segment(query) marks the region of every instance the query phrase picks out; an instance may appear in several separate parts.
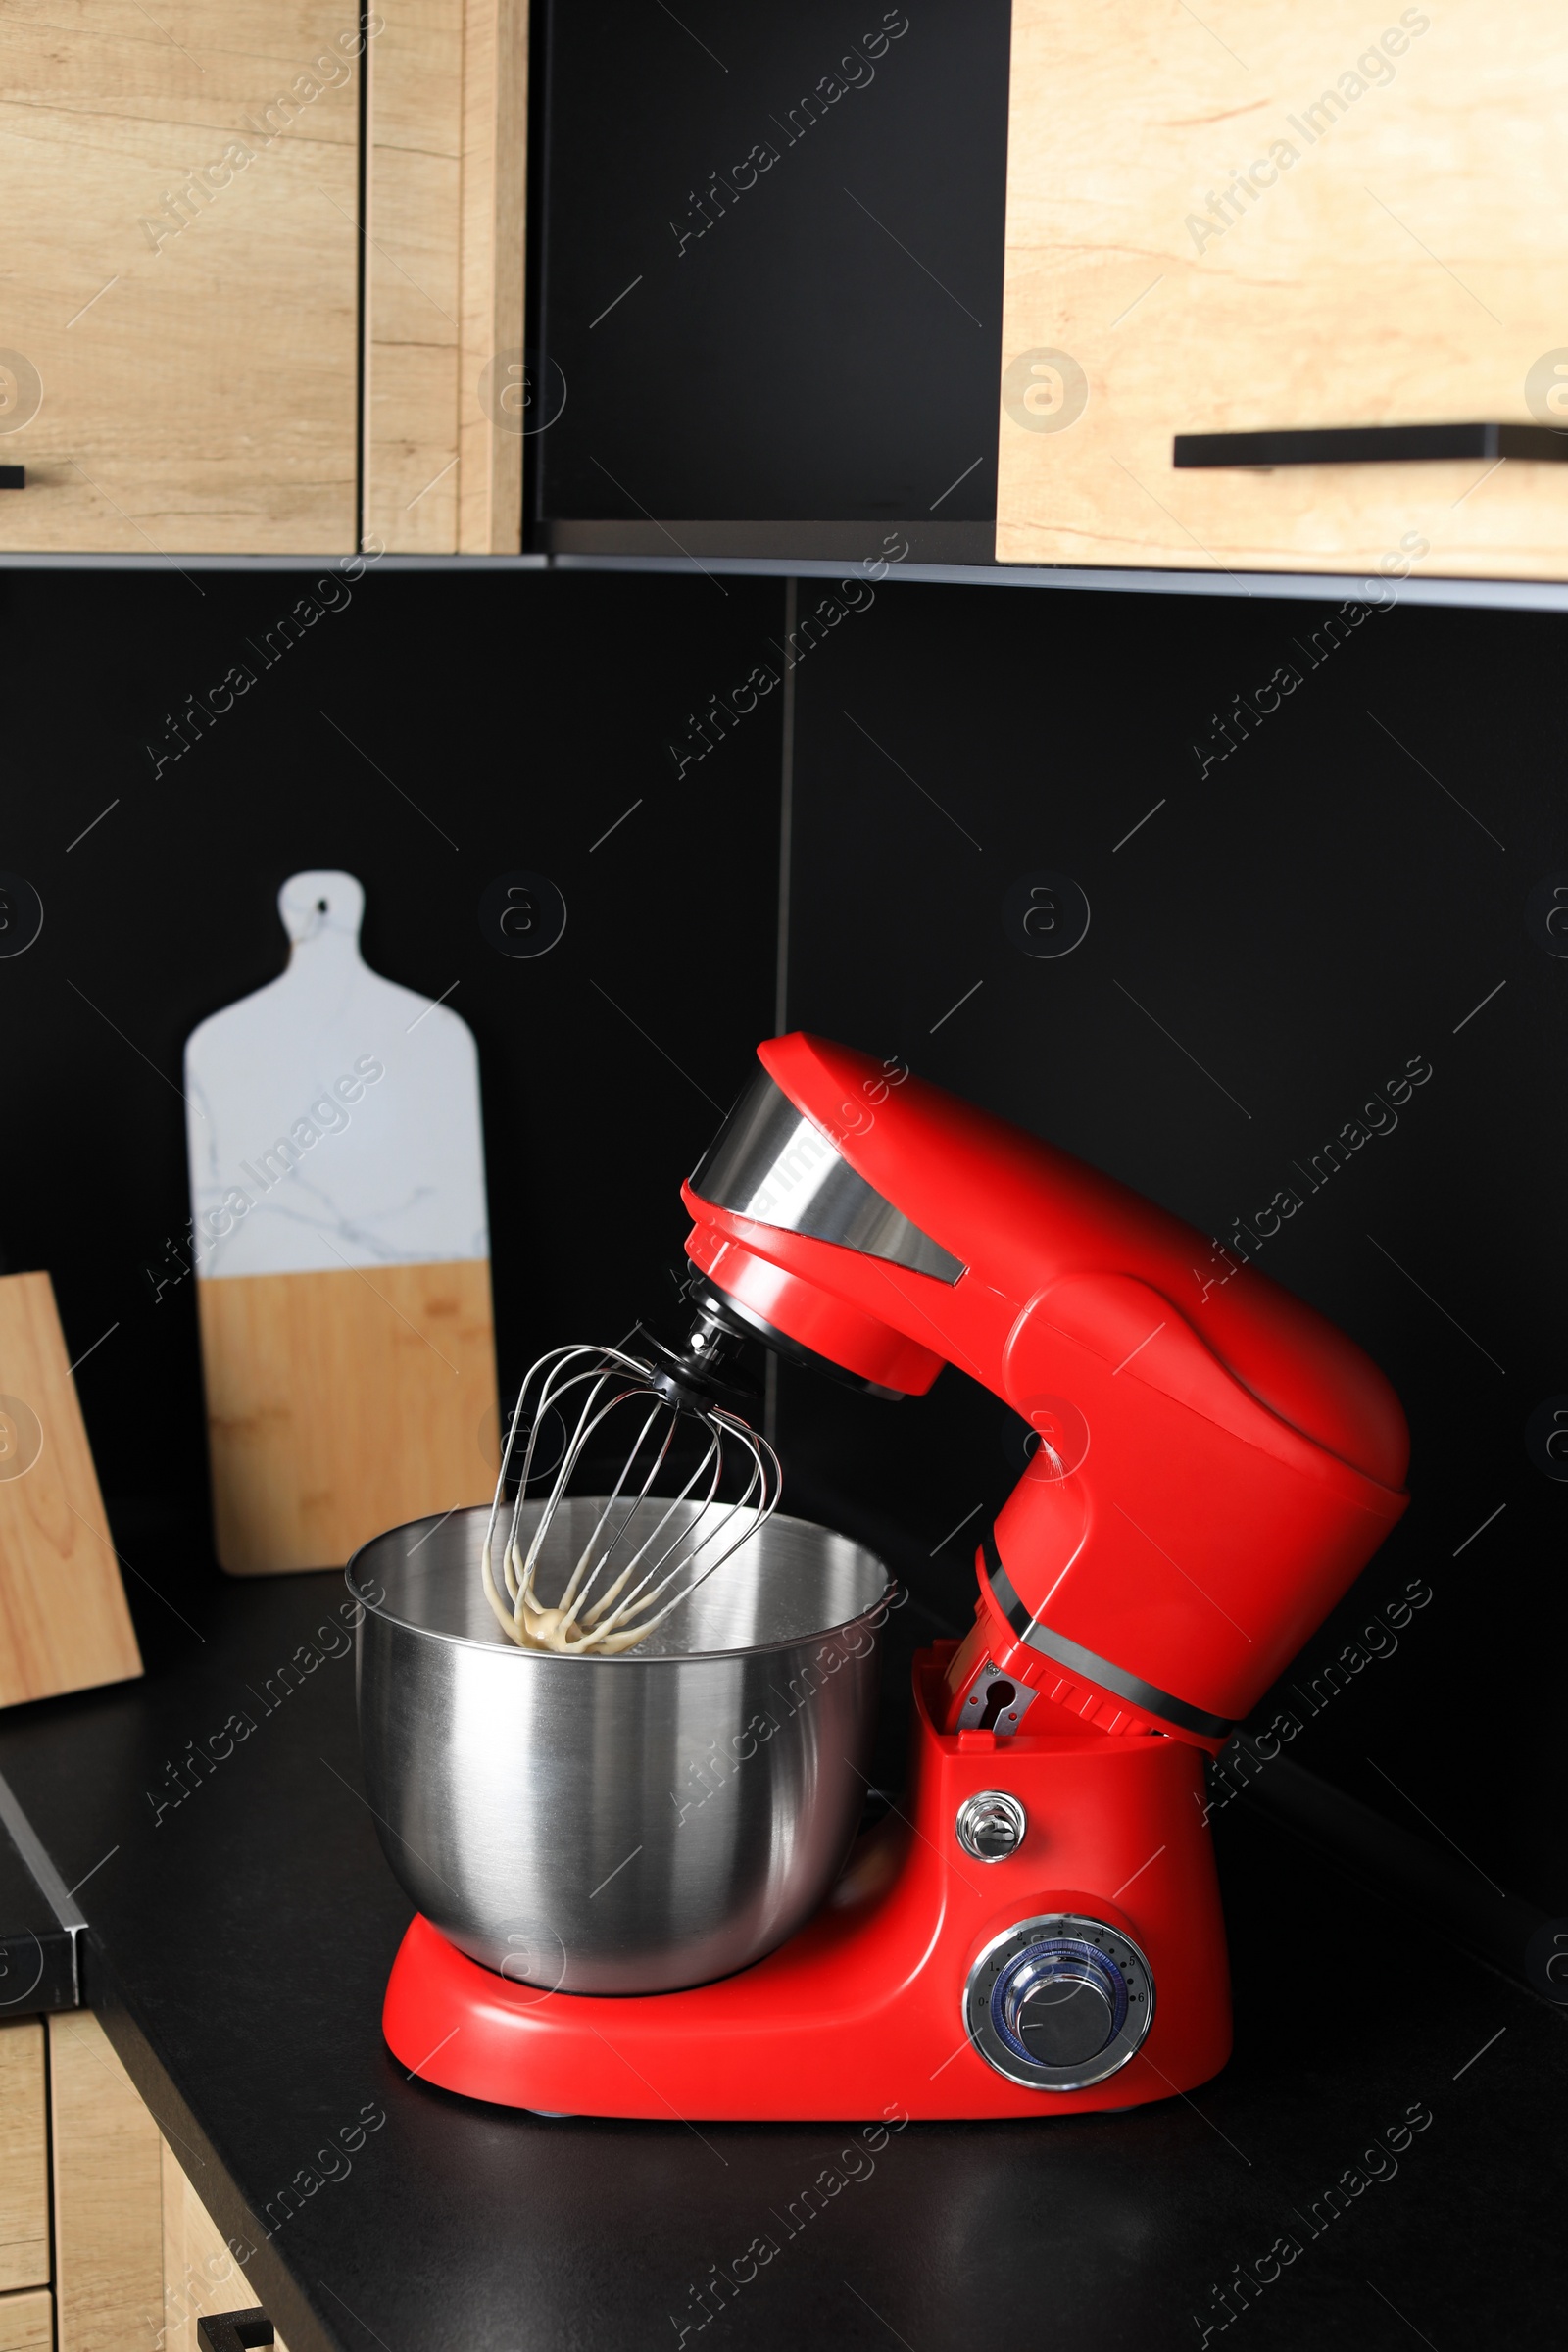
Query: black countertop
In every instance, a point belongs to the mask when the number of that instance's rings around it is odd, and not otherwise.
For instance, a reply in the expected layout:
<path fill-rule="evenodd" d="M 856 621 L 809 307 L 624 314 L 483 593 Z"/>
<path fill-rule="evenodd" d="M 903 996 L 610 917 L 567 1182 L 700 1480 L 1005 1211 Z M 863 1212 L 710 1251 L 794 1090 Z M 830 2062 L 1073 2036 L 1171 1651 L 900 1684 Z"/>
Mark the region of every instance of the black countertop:
<path fill-rule="evenodd" d="M 0 1770 L 87 1916 L 84 1991 L 292 2352 L 502 2352 L 502 2348 L 826 2342 L 935 2352 L 1004 2339 L 1011 2346 L 1178 2347 L 1229 2335 L 1215 2294 L 1240 2265 L 1252 2281 L 1239 2326 L 1250 2346 L 1352 2346 L 1359 2352 L 1560 2345 L 1567 2277 L 1561 2115 L 1568 2100 L 1566 2018 L 1362 1891 L 1236 1802 L 1215 1815 L 1236 1982 L 1237 2054 L 1198 2095 L 1117 2116 L 903 2130 L 793 2237 L 775 2220 L 856 2136 L 846 2129 L 552 2121 L 468 2103 L 407 2078 L 380 2040 L 380 1996 L 411 1909 L 383 1864 L 359 1776 L 351 1656 L 340 1638 L 341 1579 L 319 1575 L 234 1586 L 205 1575 L 186 1603 L 201 1632 L 133 1684 L 14 1711 L 0 1726 Z M 169 1770 L 238 1709 L 257 1727 L 179 1802 Z M 713 2285 L 764 2231 L 779 2250 L 745 2285 Z M 318 1658 L 298 1690 L 270 1703 L 268 1680 L 303 1649 Z M 1312 2209 L 1343 2180 L 1345 2210 L 1326 2223 Z"/>
<path fill-rule="evenodd" d="M 0 2022 L 77 2005 L 80 1992 L 76 1924 L 83 1918 L 8 1787 L 0 1780 Z"/>

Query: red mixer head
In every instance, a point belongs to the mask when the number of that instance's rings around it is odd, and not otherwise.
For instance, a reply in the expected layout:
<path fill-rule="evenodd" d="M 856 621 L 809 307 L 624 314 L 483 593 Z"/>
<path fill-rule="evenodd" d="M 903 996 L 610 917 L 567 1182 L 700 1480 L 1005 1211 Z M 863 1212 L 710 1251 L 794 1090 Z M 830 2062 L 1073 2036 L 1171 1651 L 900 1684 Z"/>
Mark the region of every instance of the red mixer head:
<path fill-rule="evenodd" d="M 760 1047 L 761 1069 L 684 1190 L 697 1301 L 716 1317 L 884 1396 L 922 1395 L 949 1362 L 996 1393 L 1035 1427 L 1039 1447 L 982 1548 L 980 1611 L 955 1682 L 956 1720 L 988 1667 L 1108 1732 L 1163 1731 L 1216 1748 L 1288 1664 L 1400 1516 L 1409 1440 L 1392 1388 L 1356 1347 L 1312 1310 L 1185 1224 L 1082 1162 L 890 1065 L 799 1032 Z"/>

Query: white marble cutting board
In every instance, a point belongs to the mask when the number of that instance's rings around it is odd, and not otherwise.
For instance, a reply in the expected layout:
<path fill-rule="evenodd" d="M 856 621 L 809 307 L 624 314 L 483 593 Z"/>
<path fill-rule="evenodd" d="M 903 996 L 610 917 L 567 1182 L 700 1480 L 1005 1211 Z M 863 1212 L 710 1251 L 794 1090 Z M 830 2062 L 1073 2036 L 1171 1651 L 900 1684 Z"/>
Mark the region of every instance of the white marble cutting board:
<path fill-rule="evenodd" d="M 454 1011 L 370 972 L 358 952 L 365 892 L 349 873 L 317 870 L 292 876 L 278 896 L 291 957 L 281 977 L 200 1024 L 184 1056 L 194 1246 L 218 1558 L 233 1574 L 264 1574 L 339 1565 L 378 1531 L 488 1498 L 497 1410 L 477 1062 L 471 1032 Z"/>
<path fill-rule="evenodd" d="M 205 1279 L 489 1257 L 476 1051 L 471 1033 L 458 1013 L 371 972 L 358 949 L 365 891 L 350 873 L 326 870 L 297 873 L 280 890 L 277 906 L 292 948 L 287 968 L 277 979 L 199 1024 L 185 1046 L 187 1132 L 197 1274 Z"/>

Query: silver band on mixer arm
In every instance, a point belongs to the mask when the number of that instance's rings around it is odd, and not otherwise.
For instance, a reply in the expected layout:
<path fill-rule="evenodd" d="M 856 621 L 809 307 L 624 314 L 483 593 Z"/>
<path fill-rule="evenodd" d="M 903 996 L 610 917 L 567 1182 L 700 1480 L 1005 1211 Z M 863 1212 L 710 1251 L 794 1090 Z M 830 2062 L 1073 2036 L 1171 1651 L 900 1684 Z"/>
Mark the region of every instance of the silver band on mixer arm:
<path fill-rule="evenodd" d="M 965 1270 L 964 1262 L 941 1247 L 853 1169 L 822 1133 L 764 1072 L 743 1094 L 689 1181 L 698 1199 L 764 1225 L 795 1232 L 955 1284 Z"/>
<path fill-rule="evenodd" d="M 1016 1636 L 1029 1646 L 1066 1668 L 1080 1673 L 1143 1711 L 1161 1718 L 1204 1739 L 1225 1740 L 1235 1728 L 1232 1722 L 1200 1710 L 1117 1666 L 1032 1617 L 1006 1574 L 991 1531 L 986 1531 L 982 1544 L 991 1591 Z"/>

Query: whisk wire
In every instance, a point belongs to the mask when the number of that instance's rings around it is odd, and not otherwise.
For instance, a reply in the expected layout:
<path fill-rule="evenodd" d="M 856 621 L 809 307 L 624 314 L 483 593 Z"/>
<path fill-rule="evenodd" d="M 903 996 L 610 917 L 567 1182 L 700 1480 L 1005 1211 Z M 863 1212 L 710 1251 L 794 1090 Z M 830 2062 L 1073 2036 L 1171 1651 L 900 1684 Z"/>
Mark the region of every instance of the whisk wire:
<path fill-rule="evenodd" d="M 514 1621 L 533 1601 L 536 1563 L 554 1515 L 590 1439 L 633 1392 L 624 1390 L 602 1405 L 600 1399 L 611 1381 L 592 1371 L 556 1385 L 557 1402 L 566 1389 L 590 1382 L 575 1429 L 557 1471 L 552 1492 L 524 1559 L 518 1557 L 517 1533 L 526 1489 L 519 1485 L 505 1557 L 509 1584 L 514 1594 Z M 586 1582 L 594 1581 L 588 1572 L 597 1528 L 570 1575 L 561 1598 L 551 1615 L 552 1629 L 570 1620 Z M 612 1507 L 626 1476 L 624 1469 L 606 1510 Z M 634 1459 L 640 1437 L 630 1458 Z"/>
<path fill-rule="evenodd" d="M 608 1567 L 623 1536 L 647 1497 L 653 1481 L 667 1454 L 674 1433 L 674 1416 L 670 1416 L 663 1443 L 653 1455 L 638 1494 L 627 1504 L 617 1528 L 593 1564 L 590 1573 L 583 1577 L 601 1533 L 621 1494 L 649 1432 L 666 1408 L 658 1400 L 645 1420 L 610 1497 L 597 1521 L 563 1598 L 562 1607 L 581 1616 L 585 1625 L 595 1623 L 621 1591 L 649 1544 L 645 1544 L 591 1611 L 586 1606 L 591 1590 Z M 618 1396 L 594 1422 L 596 1428 L 633 1391 Z M 530 1569 L 536 1560 L 541 1539 L 537 1532 L 529 1553 Z M 676 1505 L 671 1504 L 648 1541 L 654 1541 Z M 683 1499 L 706 1464 L 706 1458 L 677 1499 Z"/>
<path fill-rule="evenodd" d="M 738 1414 L 694 1393 L 656 1384 L 654 1365 L 619 1348 L 573 1345 L 550 1350 L 529 1367 L 509 1427 L 482 1549 L 482 1588 L 502 1629 L 520 1646 L 612 1655 L 640 1643 L 732 1556 L 777 1505 L 782 1480 L 776 1453 Z M 555 1604 L 545 1606 L 535 1590 L 538 1565 L 558 1512 L 589 1446 L 622 1406 L 648 1404 L 610 1493 Z M 697 1461 L 661 1512 L 654 1492 L 683 1419 L 696 1421 L 707 1438 Z M 564 1446 L 558 1463 L 537 1475 L 552 1481 L 523 1551 L 522 1523 L 542 1429 L 553 1414 L 563 1423 Z M 494 1543 L 511 1476 L 517 1481 L 502 1550 L 503 1598 L 494 1574 Z M 738 1456 L 742 1489 L 733 1500 L 722 1499 L 726 1471 Z M 612 1572 L 623 1543 L 637 1544 L 616 1574 Z M 511 1467 L 521 1435 L 520 1469 Z M 650 1511 L 659 1513 L 645 1531 L 642 1521 Z"/>

